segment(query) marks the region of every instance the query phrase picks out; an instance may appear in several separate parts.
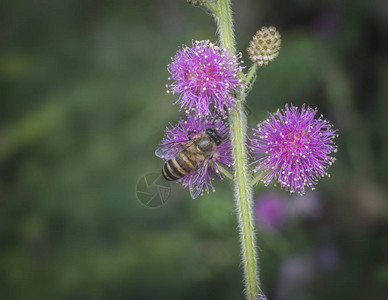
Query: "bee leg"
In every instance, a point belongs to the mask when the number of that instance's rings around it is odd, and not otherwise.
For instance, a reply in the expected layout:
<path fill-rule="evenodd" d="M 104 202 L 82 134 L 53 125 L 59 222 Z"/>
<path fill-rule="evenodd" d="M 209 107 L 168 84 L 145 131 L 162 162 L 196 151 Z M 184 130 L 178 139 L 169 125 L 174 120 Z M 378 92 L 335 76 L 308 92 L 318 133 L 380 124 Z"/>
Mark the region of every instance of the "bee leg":
<path fill-rule="evenodd" d="M 195 131 L 188 131 L 188 140 L 189 140 L 193 139 L 191 138 L 191 134 L 196 133 L 198 132 Z"/>

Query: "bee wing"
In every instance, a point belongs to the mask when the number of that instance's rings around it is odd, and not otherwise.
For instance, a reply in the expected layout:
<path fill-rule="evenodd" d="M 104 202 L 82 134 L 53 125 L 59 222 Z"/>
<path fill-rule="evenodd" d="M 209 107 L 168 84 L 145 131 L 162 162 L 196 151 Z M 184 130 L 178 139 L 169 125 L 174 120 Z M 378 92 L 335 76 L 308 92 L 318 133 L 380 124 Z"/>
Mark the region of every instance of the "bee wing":
<path fill-rule="evenodd" d="M 196 140 L 197 139 L 191 139 L 191 140 L 171 142 L 163 145 L 159 145 L 155 151 L 156 156 L 166 160 L 170 159 L 175 156 L 176 153 L 180 151 L 184 150 L 191 146 Z"/>
<path fill-rule="evenodd" d="M 189 188 L 190 194 L 193 199 L 197 198 L 202 192 L 204 183 L 204 177 L 206 176 L 209 163 L 210 159 L 208 157 L 207 159 L 203 161 L 200 165 L 198 169 L 198 177 L 196 177 L 193 181 L 189 183 Z"/>
<path fill-rule="evenodd" d="M 201 187 L 191 184 L 190 183 L 189 188 L 190 194 L 193 200 L 194 199 L 195 199 L 201 194 L 202 190 L 202 185 Z"/>
<path fill-rule="evenodd" d="M 163 159 L 168 160 L 174 157 L 174 156 L 182 147 L 182 142 L 172 142 L 167 144 L 161 145 L 159 145 L 155 151 L 155 155 Z"/>
<path fill-rule="evenodd" d="M 155 151 L 155 155 L 160 158 L 164 159 L 165 158 L 167 154 L 169 149 L 166 147 L 160 146 L 159 145 Z"/>

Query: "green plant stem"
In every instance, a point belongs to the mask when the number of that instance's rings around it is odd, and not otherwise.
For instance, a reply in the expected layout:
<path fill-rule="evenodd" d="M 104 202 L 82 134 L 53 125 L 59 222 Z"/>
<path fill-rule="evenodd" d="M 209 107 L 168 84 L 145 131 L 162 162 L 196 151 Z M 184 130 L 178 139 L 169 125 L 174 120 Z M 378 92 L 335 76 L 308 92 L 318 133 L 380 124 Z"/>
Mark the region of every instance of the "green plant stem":
<path fill-rule="evenodd" d="M 246 76 L 245 77 L 245 92 L 247 95 L 250 91 L 252 87 L 256 80 L 257 75 L 256 77 L 257 64 L 256 63 L 252 64 Z"/>
<path fill-rule="evenodd" d="M 211 13 L 216 16 L 218 16 L 218 12 L 217 7 L 212 1 L 206 1 L 205 0 L 204 5 L 209 11 Z"/>
<path fill-rule="evenodd" d="M 244 279 L 246 295 L 249 300 L 257 299 L 260 290 L 259 283 L 259 275 L 257 267 L 257 259 L 253 221 L 252 204 L 252 191 L 247 164 L 246 141 L 246 131 L 247 125 L 243 105 L 245 94 L 240 92 L 238 95 L 239 100 L 237 104 L 237 109 L 230 112 L 230 122 L 231 140 L 234 157 L 235 181 L 234 179 L 235 193 L 235 200 L 237 208 L 242 252 L 242 262 L 244 270 Z M 232 53 L 236 54 L 233 30 L 233 23 L 230 5 L 230 0 L 218 0 L 218 15 L 217 22 L 221 45 Z"/>
<path fill-rule="evenodd" d="M 267 176 L 268 171 L 266 171 L 262 170 L 260 173 L 253 177 L 252 182 L 251 180 L 251 185 L 252 187 L 256 185 L 259 181 L 265 177 L 266 174 Z"/>
<path fill-rule="evenodd" d="M 249 71 L 248 72 L 245 80 L 247 85 L 252 85 L 256 77 L 257 64 L 255 63 L 253 63 L 249 69 Z"/>
<path fill-rule="evenodd" d="M 233 174 L 228 171 L 230 170 L 228 170 L 220 164 L 216 162 L 216 164 L 219 170 L 224 176 L 233 181 L 234 179 L 234 178 Z"/>

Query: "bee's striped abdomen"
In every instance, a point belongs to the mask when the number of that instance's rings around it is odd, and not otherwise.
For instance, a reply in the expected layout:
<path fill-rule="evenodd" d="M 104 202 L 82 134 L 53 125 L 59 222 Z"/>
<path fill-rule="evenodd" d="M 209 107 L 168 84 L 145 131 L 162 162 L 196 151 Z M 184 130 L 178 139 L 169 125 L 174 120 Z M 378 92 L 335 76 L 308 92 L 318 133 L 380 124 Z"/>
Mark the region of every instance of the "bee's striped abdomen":
<path fill-rule="evenodd" d="M 183 177 L 173 171 L 171 167 L 172 164 L 173 166 L 172 160 L 168 160 L 164 165 L 162 170 L 162 174 L 165 179 L 171 181 L 176 180 Z"/>
<path fill-rule="evenodd" d="M 162 174 L 165 179 L 170 181 L 177 180 L 183 177 L 192 170 L 197 167 L 197 163 L 193 160 L 190 154 L 185 150 L 181 151 L 183 152 L 176 153 L 178 154 L 173 158 L 172 159 L 167 161 L 164 166 L 162 170 Z"/>
<path fill-rule="evenodd" d="M 183 150 L 183 151 L 177 154 L 176 159 L 180 167 L 186 172 L 185 174 L 189 173 L 191 171 L 197 167 L 197 163 L 195 159 L 193 157 L 191 153 L 186 150 Z"/>

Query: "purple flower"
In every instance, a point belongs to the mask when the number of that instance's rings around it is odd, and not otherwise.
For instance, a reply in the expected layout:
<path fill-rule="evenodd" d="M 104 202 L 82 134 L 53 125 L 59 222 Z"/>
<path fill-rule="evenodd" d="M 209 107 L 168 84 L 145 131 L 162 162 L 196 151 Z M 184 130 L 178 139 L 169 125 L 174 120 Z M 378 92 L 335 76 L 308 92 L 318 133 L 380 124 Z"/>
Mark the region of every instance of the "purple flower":
<path fill-rule="evenodd" d="M 308 107 L 302 106 L 301 111 L 295 107 L 286 105 L 285 109 L 270 115 L 268 119 L 260 123 L 254 131 L 254 136 L 251 140 L 251 150 L 254 160 L 253 164 L 257 164 L 255 171 L 261 170 L 267 173 L 262 180 L 267 186 L 274 178 L 285 190 L 292 192 L 296 191 L 302 194 L 305 192 L 305 186 L 313 187 L 318 179 L 329 174 L 325 171 L 336 159 L 329 154 L 337 151 L 333 139 L 337 136 L 336 132 L 328 122 L 321 115 L 318 119 L 314 119 L 317 111 Z"/>
<path fill-rule="evenodd" d="M 179 99 L 174 103 L 179 103 L 181 107 L 187 110 L 195 109 L 198 115 L 205 115 L 209 113 L 212 106 L 224 116 L 226 116 L 226 110 L 234 109 L 237 101 L 235 94 L 238 93 L 238 87 L 243 85 L 242 80 L 238 78 L 238 72 L 243 69 L 239 61 L 241 54 L 234 56 L 229 54 L 229 52 L 208 41 L 192 41 L 192 47 L 184 46 L 177 52 L 170 65 L 168 65 L 168 70 L 172 77 L 168 79 L 174 81 L 165 87 L 169 88 L 168 93 L 179 93 Z"/>
<path fill-rule="evenodd" d="M 292 199 L 290 207 L 290 214 L 296 217 L 301 217 L 306 219 L 313 220 L 319 217 L 322 213 L 323 208 L 321 201 L 317 192 L 315 191 L 308 191 L 303 195 L 295 195 L 290 199 Z"/>
<path fill-rule="evenodd" d="M 329 11 L 325 11 L 320 13 L 314 21 L 316 30 L 319 35 L 324 38 L 329 38 L 334 36 L 334 35 L 338 33 L 339 29 L 340 26 L 338 16 L 334 13 Z"/>
<path fill-rule="evenodd" d="M 263 193 L 257 198 L 255 208 L 256 217 L 258 222 L 263 228 L 271 230 L 279 228 L 283 225 L 287 215 L 287 205 L 284 200 L 281 196 L 275 193 Z"/>
<path fill-rule="evenodd" d="M 321 270 L 326 271 L 333 271 L 339 268 L 341 263 L 341 257 L 337 247 L 331 244 L 327 244 L 323 246 L 320 247 L 315 253 L 315 259 L 318 266 Z"/>
<path fill-rule="evenodd" d="M 215 130 L 221 139 L 221 143 L 217 147 L 212 156 L 207 160 L 197 162 L 199 166 L 178 180 L 185 188 L 189 187 L 191 195 L 194 199 L 205 189 L 208 193 L 210 189 L 215 191 L 212 181 L 216 178 L 223 178 L 216 164 L 219 163 L 228 166 L 232 165 L 232 154 L 230 144 L 229 131 L 227 126 L 222 120 L 211 115 L 196 117 L 189 114 L 186 120 L 180 119 L 175 127 L 170 122 L 170 128 L 166 128 L 165 133 L 165 137 L 161 142 L 155 155 L 162 157 L 166 161 L 175 156 L 178 152 L 182 151 L 182 147 L 197 135 L 203 133 L 206 129 L 211 128 Z M 161 152 L 160 149 L 166 149 Z M 159 154 L 163 152 L 163 156 Z"/>
<path fill-rule="evenodd" d="M 311 255 L 299 255 L 297 256 L 293 256 L 288 258 L 281 264 L 277 281 L 277 285 L 274 299 L 284 300 L 287 299 L 298 299 L 302 298 L 300 293 L 307 288 L 311 283 L 313 283 L 317 273 L 314 262 Z"/>

